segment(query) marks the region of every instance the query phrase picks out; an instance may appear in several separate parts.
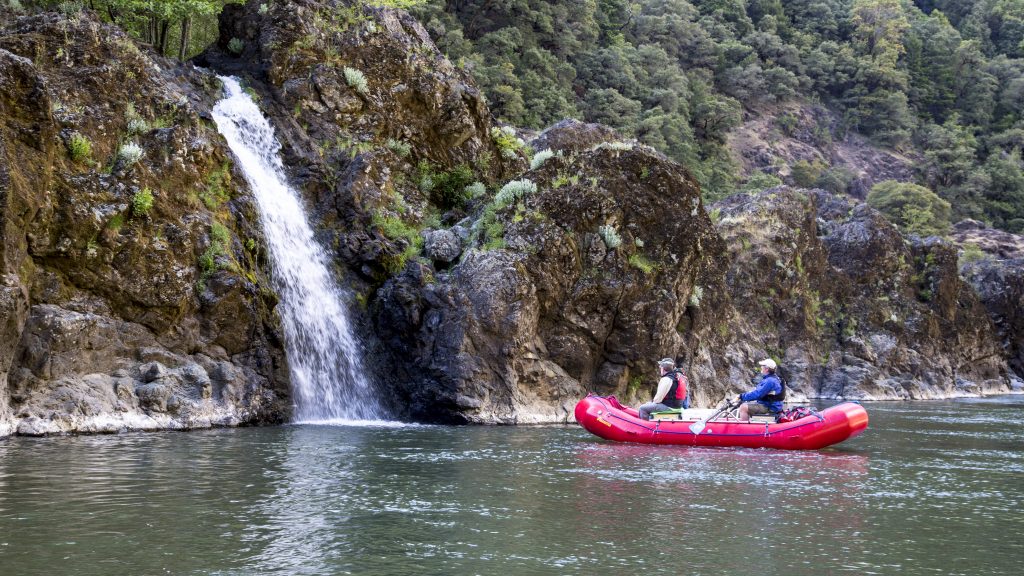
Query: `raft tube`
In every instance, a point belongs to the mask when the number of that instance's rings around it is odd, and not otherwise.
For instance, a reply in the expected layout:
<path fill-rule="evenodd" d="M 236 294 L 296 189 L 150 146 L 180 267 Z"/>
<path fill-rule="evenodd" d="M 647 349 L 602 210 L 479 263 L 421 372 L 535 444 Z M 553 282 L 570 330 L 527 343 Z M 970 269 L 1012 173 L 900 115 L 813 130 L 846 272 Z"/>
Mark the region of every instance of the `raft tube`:
<path fill-rule="evenodd" d="M 868 427 L 868 414 L 859 403 L 845 402 L 797 420 L 783 423 L 743 422 L 733 419 L 719 418 L 708 423 L 697 435 L 689 427 L 700 418 L 691 417 L 678 420 L 642 420 L 635 409 L 621 405 L 614 396 L 601 397 L 592 393 L 578 403 L 575 408 L 575 419 L 588 431 L 604 439 L 622 442 L 720 447 L 768 448 L 790 450 L 815 450 L 836 444 L 861 434 Z"/>

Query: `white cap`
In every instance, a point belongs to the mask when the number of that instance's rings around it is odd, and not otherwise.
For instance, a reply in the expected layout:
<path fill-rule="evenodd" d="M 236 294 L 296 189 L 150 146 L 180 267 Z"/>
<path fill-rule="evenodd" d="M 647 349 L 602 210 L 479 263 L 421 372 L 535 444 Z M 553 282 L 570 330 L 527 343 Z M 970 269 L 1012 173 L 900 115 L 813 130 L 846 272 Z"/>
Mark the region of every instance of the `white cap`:
<path fill-rule="evenodd" d="M 777 367 L 776 363 L 773 359 L 769 358 L 758 362 L 759 365 L 764 366 L 774 371 Z"/>

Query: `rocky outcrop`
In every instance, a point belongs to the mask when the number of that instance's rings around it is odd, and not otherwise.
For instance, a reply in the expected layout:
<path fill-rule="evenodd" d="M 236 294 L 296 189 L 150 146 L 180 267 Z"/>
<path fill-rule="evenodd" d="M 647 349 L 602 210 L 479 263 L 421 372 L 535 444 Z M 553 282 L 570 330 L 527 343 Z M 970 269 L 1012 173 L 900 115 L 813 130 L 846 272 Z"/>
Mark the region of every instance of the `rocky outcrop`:
<path fill-rule="evenodd" d="M 789 103 L 751 113 L 741 125 L 729 133 L 727 140 L 730 152 L 740 169 L 742 179 L 758 172 L 777 175 L 784 182 L 793 183 L 793 169 L 799 162 L 842 171 L 845 191 L 857 198 L 864 199 L 873 185 L 884 180 L 914 181 L 915 167 L 921 159 L 894 150 L 882 149 L 863 136 L 840 128 L 843 120 L 823 106 Z"/>
<path fill-rule="evenodd" d="M 252 204 L 233 175 L 230 157 L 220 136 L 200 114 L 218 94 L 212 77 L 152 56 L 119 31 L 84 13 L 73 16 L 46 14 L 12 20 L 0 30 L 0 310 L 0 433 L 14 431 L 26 434 L 188 427 L 281 421 L 288 416 L 287 372 L 273 314 L 274 299 L 258 253 L 261 238 Z"/>
<path fill-rule="evenodd" d="M 956 224 L 952 239 L 960 248 L 960 272 L 973 287 L 992 319 L 1001 346 L 1002 352 L 1015 376 L 1014 387 L 1019 390 L 1024 390 L 1024 237 L 989 228 L 977 221 L 964 221 Z"/>
<path fill-rule="evenodd" d="M 524 423 L 568 420 L 575 402 L 590 389 L 608 393 L 646 394 L 656 355 L 684 348 L 684 335 L 676 329 L 687 312 L 687 303 L 707 265 L 706 255 L 723 249 L 702 206 L 697 186 L 681 167 L 649 149 L 620 142 L 573 153 L 565 150 L 503 188 L 474 225 L 475 240 L 455 268 L 441 272 L 414 265 L 383 286 L 374 305 L 378 332 L 390 348 L 405 350 L 409 370 L 405 386 L 415 416 L 482 422 Z M 686 218 L 672 217 L 682 210 Z"/>
<path fill-rule="evenodd" d="M 1008 391 L 1007 368 L 989 318 L 972 288 L 958 277 L 956 248 L 937 239 L 907 241 L 881 214 L 850 199 L 780 187 L 755 195 L 736 195 L 713 206 L 721 221 L 718 228 L 729 246 L 732 259 L 729 275 L 730 291 L 738 311 L 756 326 L 767 350 L 786 367 L 794 387 L 809 396 L 858 399 L 937 398 Z"/>

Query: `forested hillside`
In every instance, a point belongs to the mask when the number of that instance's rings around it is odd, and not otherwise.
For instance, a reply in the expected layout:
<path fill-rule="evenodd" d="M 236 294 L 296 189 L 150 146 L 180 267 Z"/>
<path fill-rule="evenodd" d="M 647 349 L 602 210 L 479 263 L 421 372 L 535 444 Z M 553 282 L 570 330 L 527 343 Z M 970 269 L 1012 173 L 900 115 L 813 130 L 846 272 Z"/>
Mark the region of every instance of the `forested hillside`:
<path fill-rule="evenodd" d="M 640 0 L 505 1 L 431 0 L 413 10 L 449 57 L 467 68 L 485 90 L 494 115 L 513 125 L 538 128 L 570 116 L 610 125 L 667 153 L 691 169 L 709 198 L 720 198 L 741 188 L 758 189 L 780 181 L 772 172 L 744 174 L 726 150 L 726 135 L 744 120 L 796 101 L 822 104 L 839 120 L 818 125 L 815 137 L 826 142 L 854 131 L 868 136 L 874 144 L 915 157 L 916 183 L 937 193 L 951 204 L 952 219 L 976 218 L 1012 231 L 1024 231 L 1024 177 L 1020 151 L 1024 138 L 1024 0 L 946 0 L 910 2 L 895 0 Z M 849 180 L 844 171 L 825 162 L 787 168 L 787 180 L 843 191 Z M 795 119 L 783 112 L 773 121 L 783 133 L 792 129 Z"/>
<path fill-rule="evenodd" d="M 712 201 L 740 190 L 758 190 L 783 182 L 865 195 L 865 185 L 853 186 L 852 168 L 870 175 L 868 186 L 885 179 L 910 180 L 914 186 L 889 183 L 870 200 L 909 232 L 932 233 L 961 218 L 975 218 L 1012 232 L 1024 231 L 1024 120 L 1024 0 L 941 0 L 912 2 L 897 0 L 561 0 L 504 0 L 364 0 L 366 4 L 405 7 L 421 20 L 448 57 L 467 69 L 481 86 L 497 119 L 522 128 L 542 128 L 569 116 L 605 124 L 653 146 L 686 165 L 701 184 L 706 198 Z M 217 15 L 224 5 L 242 0 L 85 0 L 4 0 L 10 10 L 56 8 L 71 12 L 87 7 L 168 55 L 186 59 L 214 40 Z M 757 165 L 738 161 L 737 146 L 752 134 L 767 139 L 795 136 L 820 151 L 800 158 L 759 150 Z M 877 166 L 871 153 L 839 163 L 831 145 L 852 135 L 866 135 L 872 145 L 897 154 L 905 168 L 894 172 Z M 279 0 L 256 2 L 265 13 Z"/>

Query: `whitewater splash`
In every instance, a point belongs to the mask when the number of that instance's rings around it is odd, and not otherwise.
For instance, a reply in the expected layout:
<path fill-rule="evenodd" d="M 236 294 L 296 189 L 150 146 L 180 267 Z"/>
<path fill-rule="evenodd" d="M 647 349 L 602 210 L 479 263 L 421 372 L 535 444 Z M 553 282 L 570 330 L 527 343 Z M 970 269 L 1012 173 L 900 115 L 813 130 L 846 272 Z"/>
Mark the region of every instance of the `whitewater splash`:
<path fill-rule="evenodd" d="M 372 388 L 362 369 L 360 352 L 351 332 L 341 290 L 331 276 L 326 254 L 315 240 L 298 193 L 287 183 L 283 165 L 279 155 L 280 145 L 271 126 L 252 99 L 243 91 L 235 78 L 221 76 L 226 96 L 214 106 L 213 116 L 220 132 L 226 139 L 256 198 L 272 263 L 272 275 L 280 301 L 278 308 L 283 325 L 295 404 L 295 421 L 302 422 L 366 421 L 380 419 L 381 411 Z"/>

